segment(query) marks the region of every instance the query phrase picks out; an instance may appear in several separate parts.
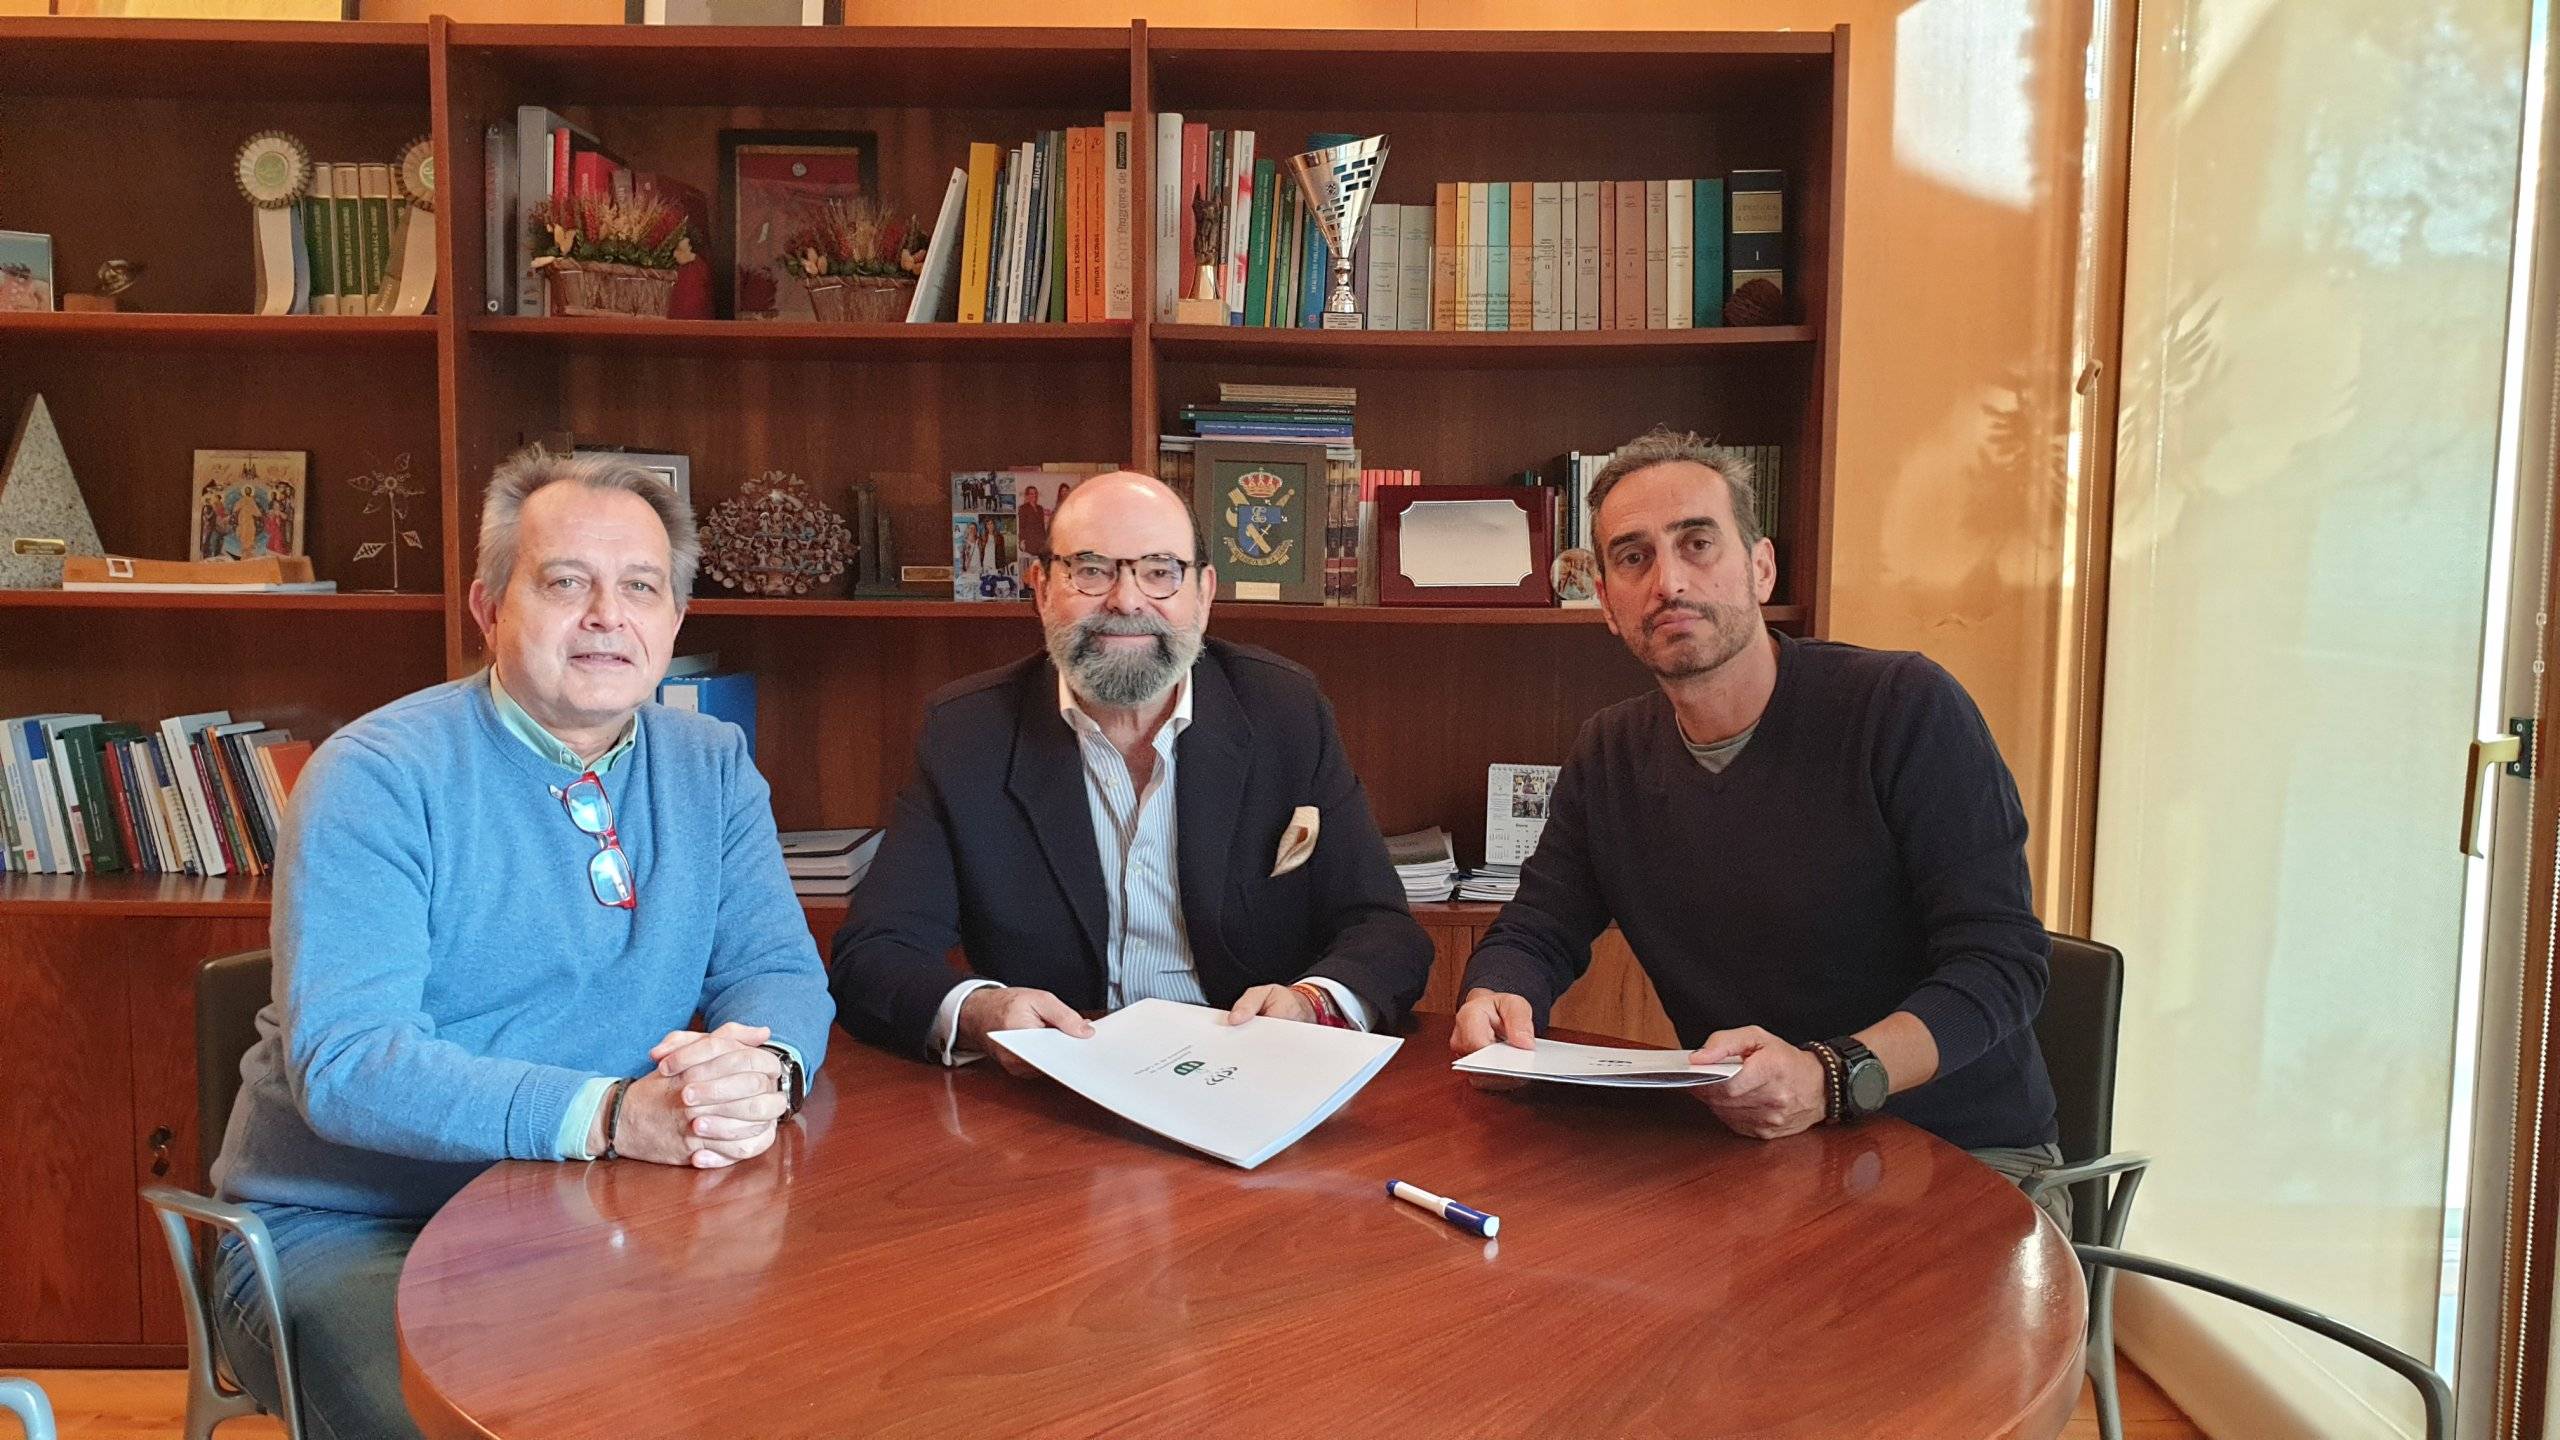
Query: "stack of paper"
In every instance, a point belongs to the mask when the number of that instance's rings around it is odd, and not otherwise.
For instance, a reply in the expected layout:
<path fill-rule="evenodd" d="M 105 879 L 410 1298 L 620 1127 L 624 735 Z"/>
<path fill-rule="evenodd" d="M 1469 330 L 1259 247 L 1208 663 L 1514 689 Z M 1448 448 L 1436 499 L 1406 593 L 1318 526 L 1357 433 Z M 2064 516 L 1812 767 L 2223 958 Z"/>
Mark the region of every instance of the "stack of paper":
<path fill-rule="evenodd" d="M 1530 1051 L 1498 1041 L 1453 1062 L 1452 1068 L 1461 1072 L 1572 1084 L 1635 1088 L 1683 1088 L 1722 1082 L 1740 1071 L 1740 1062 L 1732 1061 L 1703 1066 L 1690 1064 L 1688 1051 L 1594 1046 L 1540 1038 Z"/>
<path fill-rule="evenodd" d="M 1243 1168 L 1252 1169 L 1298 1140 L 1333 1113 L 1373 1077 L 1402 1042 L 1396 1038 L 1265 1017 L 1230 1026 L 1223 1010 L 1146 998 L 1095 1023 L 1092 1037 L 1079 1039 L 1053 1029 L 999 1031 L 989 1037 L 1065 1086 L 1136 1124 Z"/>
<path fill-rule="evenodd" d="M 885 831 L 875 827 L 783 833 L 779 838 L 796 894 L 807 896 L 848 895 L 866 873 Z"/>
<path fill-rule="evenodd" d="M 1451 842 L 1445 831 L 1436 827 L 1387 838 L 1386 847 L 1409 902 L 1432 902 L 1450 899 L 1458 874 Z"/>
<path fill-rule="evenodd" d="M 1507 902 L 1516 896 L 1520 878 L 1520 867 L 1516 865 L 1497 865 L 1489 864 L 1467 872 L 1462 878 L 1457 891 L 1459 899 L 1498 902 Z"/>

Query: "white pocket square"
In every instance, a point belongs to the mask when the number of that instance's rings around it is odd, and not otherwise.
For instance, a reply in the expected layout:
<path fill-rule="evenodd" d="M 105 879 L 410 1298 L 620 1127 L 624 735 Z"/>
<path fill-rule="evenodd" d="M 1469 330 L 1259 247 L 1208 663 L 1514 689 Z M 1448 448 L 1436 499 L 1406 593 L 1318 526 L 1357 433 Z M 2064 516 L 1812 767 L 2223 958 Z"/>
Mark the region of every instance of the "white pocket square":
<path fill-rule="evenodd" d="M 1320 828 L 1320 813 L 1315 806 L 1299 806 L 1294 809 L 1291 819 L 1280 840 L 1270 878 L 1276 878 L 1302 867 L 1312 855 L 1316 845 Z"/>

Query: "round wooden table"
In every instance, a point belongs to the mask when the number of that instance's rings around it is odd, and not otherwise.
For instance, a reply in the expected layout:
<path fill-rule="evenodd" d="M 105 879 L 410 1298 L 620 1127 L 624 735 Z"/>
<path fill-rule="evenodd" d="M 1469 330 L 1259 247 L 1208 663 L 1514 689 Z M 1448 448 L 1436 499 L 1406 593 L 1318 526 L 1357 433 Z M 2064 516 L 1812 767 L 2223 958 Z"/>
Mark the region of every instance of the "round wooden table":
<path fill-rule="evenodd" d="M 431 1438 L 968 1436 L 1254 1437 L 1729 1436 L 1964 1440 L 2057 1435 L 2079 1391 L 2086 1301 L 2065 1239 L 2007 1182 L 1932 1136 L 1890 1119 L 1760 1143 L 1729 1135 L 1689 1096 L 1555 1087 L 1482 1093 L 1448 1070 L 1446 1019 L 1428 1016 L 1380 1075 L 1327 1123 L 1252 1173 L 1158 1140 L 1051 1084 L 1012 1080 L 985 1063 L 949 1072 L 838 1040 L 801 1121 L 758 1161 L 711 1173 L 640 1164 L 500 1163 L 475 1180 L 424 1229 L 400 1281 L 398 1313 L 407 1401 Z M 1499 1214 L 1500 1239 L 1481 1241 L 1384 1194 L 1397 1177 Z"/>

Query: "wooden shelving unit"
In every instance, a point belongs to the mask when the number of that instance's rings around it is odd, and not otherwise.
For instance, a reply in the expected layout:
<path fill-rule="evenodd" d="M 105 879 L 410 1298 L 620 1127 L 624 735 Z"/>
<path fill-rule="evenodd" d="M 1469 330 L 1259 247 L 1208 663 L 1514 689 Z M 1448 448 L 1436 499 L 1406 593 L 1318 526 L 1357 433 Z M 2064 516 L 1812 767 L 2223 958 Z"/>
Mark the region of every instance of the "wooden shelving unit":
<path fill-rule="evenodd" d="M 338 596 L 0 595 L 0 689 L 13 713 L 73 709 L 138 720 L 223 707 L 313 736 L 480 662 L 466 603 L 484 477 L 522 442 L 558 434 L 692 456 L 695 506 L 707 510 L 767 468 L 793 470 L 825 493 L 875 479 L 907 559 L 942 553 L 950 472 L 1058 460 L 1154 463 L 1156 437 L 1224 380 L 1357 384 L 1364 464 L 1422 468 L 1431 483 L 1489 483 L 1572 450 L 1602 450 L 1660 421 L 1788 450 L 1776 623 L 1813 635 L 1827 628 L 1847 31 L 1704 34 L 913 28 L 766 29 L 0 20 L 0 150 L 12 164 L 0 225 L 52 234 L 60 283 L 74 291 L 110 256 L 147 261 L 136 314 L 0 315 L 0 411 L 46 396 L 108 548 L 146 556 L 182 553 L 190 450 L 302 448 L 315 478 L 305 542 Z M 1150 173 L 1154 113 L 1258 132 L 1266 154 L 1336 129 L 1392 136 L 1381 201 L 1426 204 L 1438 179 L 1703 176 L 1756 167 L 1788 171 L 1792 315 L 1778 327 L 1494 335 L 1241 329 L 1156 324 L 833 326 L 500 317 L 483 303 L 483 135 L 523 103 L 566 113 L 640 168 L 676 173 L 716 197 L 717 132 L 741 125 L 870 131 L 885 195 L 928 213 L 967 147 L 1132 111 L 1137 173 Z M 171 1362 L 183 1331 L 135 1186 L 157 1164 L 195 1174 L 191 972 L 207 954 L 264 943 L 265 884 L 154 877 L 0 877 L 0 1012 L 47 1017 L 0 1056 L 0 1083 L 50 1158 L 29 1202 L 0 1209 L 0 1365 Z M 1560 760 L 1588 714 L 1651 684 L 1593 611 L 1301 607 L 1221 604 L 1212 626 L 1310 665 L 1335 703 L 1346 746 L 1387 831 L 1443 823 L 1474 856 L 1488 762 Z M 924 696 L 955 677 L 1029 653 L 1038 637 L 1029 606 L 834 598 L 742 599 L 708 592 L 693 607 L 682 643 L 759 674 L 760 760 L 785 829 L 873 822 L 889 813 Z M 435 140 L 441 277 L 434 313 L 419 318 L 251 317 L 248 214 L 228 171 L 240 140 L 270 127 L 304 137 L 320 160 L 387 158 L 419 134 Z M 388 578 L 348 559 L 383 528 L 345 481 L 405 455 L 425 489 L 399 596 L 358 593 Z M 1446 989 L 1493 907 L 1424 906 Z M 1152 186 L 1136 186 L 1137 274 L 1148 274 Z M 810 906 L 813 931 L 831 932 L 842 907 Z"/>

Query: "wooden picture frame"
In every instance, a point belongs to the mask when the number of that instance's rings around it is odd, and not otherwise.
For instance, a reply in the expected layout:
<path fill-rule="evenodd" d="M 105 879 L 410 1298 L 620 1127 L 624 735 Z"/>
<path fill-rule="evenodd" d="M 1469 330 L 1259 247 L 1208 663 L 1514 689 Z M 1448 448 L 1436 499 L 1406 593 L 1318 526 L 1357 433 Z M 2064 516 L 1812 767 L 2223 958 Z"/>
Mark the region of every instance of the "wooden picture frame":
<path fill-rule="evenodd" d="M 262 559 L 272 556 L 303 554 L 309 497 L 307 451 L 194 450 L 189 515 L 189 557 L 190 561 Z"/>
<path fill-rule="evenodd" d="M 781 242 L 804 210 L 817 208 L 830 198 L 880 197 L 878 140 L 872 131 L 836 130 L 726 129 L 719 132 L 719 243 L 725 250 L 720 266 L 725 303 L 733 319 L 814 322 L 817 317 L 805 291 L 780 271 Z"/>
<path fill-rule="evenodd" d="M 1194 448 L 1193 508 L 1206 549 L 1202 559 L 1218 571 L 1218 599 L 1313 604 L 1324 603 L 1325 524 L 1328 472 L 1326 446 L 1318 444 L 1203 439 Z"/>
<path fill-rule="evenodd" d="M 1406 486 L 1381 489 L 1375 502 L 1379 544 L 1378 594 L 1384 606 L 1499 606 L 1542 607 L 1552 605 L 1554 490 L 1547 486 Z M 1512 579 L 1507 535 L 1501 548 L 1473 557 L 1452 553 L 1446 536 L 1436 536 L 1427 556 L 1405 533 L 1409 518 L 1417 518 L 1414 506 L 1515 505 L 1522 513 L 1527 550 L 1524 573 Z M 1407 571 L 1427 563 L 1441 579 L 1473 569 L 1476 583 L 1418 583 Z M 1437 519 L 1450 512 L 1426 511 L 1421 514 Z"/>

